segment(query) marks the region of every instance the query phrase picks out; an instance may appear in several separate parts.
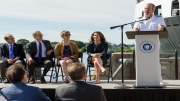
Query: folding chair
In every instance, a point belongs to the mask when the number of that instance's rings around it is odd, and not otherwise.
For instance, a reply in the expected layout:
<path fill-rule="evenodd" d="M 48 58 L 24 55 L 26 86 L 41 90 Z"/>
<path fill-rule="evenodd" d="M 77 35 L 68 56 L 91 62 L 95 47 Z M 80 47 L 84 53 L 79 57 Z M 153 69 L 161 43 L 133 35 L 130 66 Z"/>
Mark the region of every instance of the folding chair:
<path fill-rule="evenodd" d="M 52 68 L 52 69 L 48 71 L 51 71 L 51 75 L 47 75 L 45 76 L 50 76 L 50 82 L 51 84 L 52 74 L 55 67 L 55 71 L 57 75 L 57 70 L 55 66 L 55 56 L 53 51 L 51 54 L 53 59 Z M 44 68 L 44 64 L 38 64 L 34 67 L 37 68 Z M 36 80 L 37 80 L 37 77 L 42 75 L 38 75 L 36 74 L 36 70 L 35 68 L 34 72 Z M 30 74 L 29 76 L 28 83 L 29 83 L 30 78 Z M 43 71 L 42 69 L 41 71 Z"/>
<path fill-rule="evenodd" d="M 58 63 L 57 62 L 58 69 L 57 74 L 59 74 L 59 68 L 61 68 L 61 75 L 56 76 L 56 83 L 57 81 L 59 76 L 62 76 L 62 80 L 64 81 L 64 77 L 62 69 L 60 64 Z M 79 52 L 79 54 L 78 58 L 81 58 L 81 64 L 83 61 L 83 53 L 81 52 Z"/>
<path fill-rule="evenodd" d="M 111 52 L 108 52 L 106 55 L 108 60 L 109 59 L 110 59 L 110 63 L 108 64 L 103 64 L 103 67 L 109 67 L 109 71 L 108 69 L 109 73 L 108 71 L 108 84 L 109 82 L 109 77 L 111 72 L 111 76 L 112 78 L 112 73 L 111 60 Z M 94 67 L 94 64 L 87 64 L 87 73 L 89 69 L 89 74 L 90 80 L 91 82 L 91 76 L 95 76 L 96 75 L 91 75 L 91 71 L 96 71 L 94 70 L 90 70 L 91 67 Z M 107 75 L 98 75 L 101 76 L 107 76 Z"/>

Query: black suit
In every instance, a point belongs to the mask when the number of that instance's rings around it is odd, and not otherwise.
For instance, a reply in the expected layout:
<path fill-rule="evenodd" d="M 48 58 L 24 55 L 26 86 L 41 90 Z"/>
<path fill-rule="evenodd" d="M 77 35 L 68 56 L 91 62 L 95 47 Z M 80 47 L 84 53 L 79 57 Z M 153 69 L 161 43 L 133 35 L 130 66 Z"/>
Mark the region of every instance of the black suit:
<path fill-rule="evenodd" d="M 106 99 L 103 91 L 101 87 L 99 86 L 88 84 L 86 82 L 82 81 L 72 81 L 71 83 L 57 87 L 56 90 L 56 101 L 106 101 Z"/>
<path fill-rule="evenodd" d="M 34 75 L 35 64 L 36 66 L 38 63 L 38 61 L 36 57 L 34 56 L 36 55 L 38 51 L 37 50 L 37 46 L 36 41 L 35 41 L 28 43 L 26 46 L 26 56 L 27 60 L 30 58 L 32 58 L 34 61 L 35 62 L 30 65 L 28 65 L 29 74 L 30 76 Z M 47 56 L 42 59 L 42 64 L 44 64 L 44 70 L 43 75 L 45 76 L 46 74 L 52 66 L 53 62 L 53 58 L 52 60 L 54 52 L 52 52 L 50 56 Z M 42 40 L 43 43 L 46 48 L 46 54 L 47 52 L 47 51 L 52 50 L 53 50 L 53 48 L 50 42 L 51 41 L 46 40 Z"/>
<path fill-rule="evenodd" d="M 0 46 L 0 58 L 1 64 L 0 62 L 1 75 L 2 77 L 5 76 L 6 68 L 5 70 L 4 66 L 7 67 L 11 65 L 5 60 L 9 59 L 9 47 L 7 43 L 6 43 Z M 25 66 L 25 60 L 24 62 L 25 55 L 23 47 L 23 45 L 18 43 L 14 43 L 13 46 L 13 57 L 14 55 L 13 59 L 17 59 L 18 60 L 14 63 L 18 62 L 23 63 Z"/>

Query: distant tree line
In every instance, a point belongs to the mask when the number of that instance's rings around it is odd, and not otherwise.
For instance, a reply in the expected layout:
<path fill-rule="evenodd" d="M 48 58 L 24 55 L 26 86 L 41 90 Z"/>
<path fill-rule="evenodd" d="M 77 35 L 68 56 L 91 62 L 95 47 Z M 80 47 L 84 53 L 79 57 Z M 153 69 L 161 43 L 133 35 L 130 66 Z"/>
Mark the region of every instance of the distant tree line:
<path fill-rule="evenodd" d="M 80 52 L 86 52 L 87 51 L 86 47 L 88 43 L 89 42 L 85 42 L 85 43 L 81 41 L 71 40 L 69 41 L 75 42 L 78 46 Z M 25 51 L 26 49 L 26 44 L 30 42 L 29 40 L 24 39 L 20 39 L 16 42 L 19 43 L 23 44 L 23 47 Z M 54 41 L 56 42 L 51 42 L 52 45 L 55 45 L 59 43 L 59 42 Z"/>

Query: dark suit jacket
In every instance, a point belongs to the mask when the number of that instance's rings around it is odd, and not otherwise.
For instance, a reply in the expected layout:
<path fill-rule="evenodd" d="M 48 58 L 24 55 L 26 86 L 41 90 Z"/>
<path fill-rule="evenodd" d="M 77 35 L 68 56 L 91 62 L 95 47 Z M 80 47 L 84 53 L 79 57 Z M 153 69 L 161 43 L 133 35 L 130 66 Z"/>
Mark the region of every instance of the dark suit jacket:
<path fill-rule="evenodd" d="M 86 82 L 82 81 L 72 81 L 71 83 L 57 87 L 56 90 L 56 101 L 68 101 L 66 100 L 71 101 L 106 101 L 106 99 L 103 91 L 101 87 L 99 86 L 88 84 Z"/>
<path fill-rule="evenodd" d="M 91 54 L 94 54 L 97 49 L 98 53 L 102 53 L 103 57 L 102 55 L 101 58 L 103 62 L 103 64 L 107 64 L 107 56 L 108 44 L 106 42 L 102 42 L 98 45 L 97 46 L 97 47 L 94 46 L 94 42 L 90 42 L 89 44 L 88 42 L 87 48 L 87 52 L 88 56 L 87 60 L 90 65 L 91 61 Z"/>
<path fill-rule="evenodd" d="M 28 60 L 31 56 L 32 59 L 34 59 L 37 52 L 37 46 L 36 41 L 35 41 L 28 43 L 26 46 L 26 57 Z M 53 50 L 53 48 L 50 42 L 51 41 L 46 40 L 42 40 L 42 41 L 46 48 L 46 54 L 47 52 L 47 51 L 52 50 Z M 50 56 L 45 55 L 47 56 L 46 57 L 52 61 L 52 59 L 54 55 L 54 51 L 53 51 Z"/>
<path fill-rule="evenodd" d="M 23 47 L 23 45 L 18 43 L 14 43 L 13 48 L 13 53 L 14 57 L 12 58 L 16 59 L 21 60 L 24 62 L 25 55 Z M 0 60 L 4 60 L 4 61 L 8 59 L 9 59 L 9 51 L 8 44 L 6 43 L 0 46 Z"/>
<path fill-rule="evenodd" d="M 22 82 L 16 82 L 18 83 L 13 83 L 13 84 L 5 88 L 1 89 L 0 93 L 4 96 L 2 97 L 6 97 L 4 98 L 7 99 L 7 101 L 51 101 L 51 99 L 44 94 L 38 87 L 29 86 Z"/>

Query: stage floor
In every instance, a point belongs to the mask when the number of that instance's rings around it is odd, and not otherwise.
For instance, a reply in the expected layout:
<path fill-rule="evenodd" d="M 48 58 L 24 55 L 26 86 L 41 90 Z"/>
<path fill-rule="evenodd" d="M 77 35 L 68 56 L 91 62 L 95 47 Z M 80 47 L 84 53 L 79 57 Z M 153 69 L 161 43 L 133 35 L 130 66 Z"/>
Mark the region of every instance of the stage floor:
<path fill-rule="evenodd" d="M 107 83 L 107 80 L 101 80 L 100 84 L 89 83 L 89 84 L 98 85 L 102 87 L 105 93 L 107 100 L 108 101 L 180 101 L 180 80 L 165 80 L 163 81 L 165 86 L 164 88 L 133 88 L 132 87 L 135 83 L 137 81 L 133 80 L 125 80 L 124 83 L 127 86 L 132 88 L 121 88 L 119 89 L 113 88 L 116 86 L 121 86 L 121 80 L 118 80 L 110 81 L 110 83 Z M 63 81 L 58 81 L 58 83 L 49 83 L 43 84 L 39 82 L 38 80 L 36 84 L 29 84 L 27 85 L 39 87 L 44 93 L 54 101 L 55 99 L 55 88 L 59 86 L 64 85 Z M 12 84 L 8 84 L 0 83 L 0 89 L 10 85 Z"/>
<path fill-rule="evenodd" d="M 115 80 L 111 81 L 108 83 L 107 84 L 107 80 L 102 80 L 101 79 L 100 84 L 95 84 L 92 82 L 87 81 L 87 83 L 100 86 L 104 89 L 116 89 L 113 87 L 117 86 L 120 86 L 122 84 L 121 80 Z M 54 89 L 59 86 L 64 85 L 63 81 L 59 81 L 56 83 L 50 83 L 48 82 L 50 81 L 46 81 L 49 83 L 41 84 L 39 80 L 34 84 L 28 84 L 27 82 L 27 85 L 34 86 L 38 87 L 42 89 Z M 164 88 L 161 89 L 180 89 L 180 80 L 164 80 L 163 82 L 166 87 Z M 125 80 L 124 83 L 126 86 L 131 87 L 137 82 L 134 80 Z M 0 87 L 1 89 L 7 86 L 11 85 L 11 83 L 0 83 Z M 138 89 L 136 88 L 127 88 L 130 89 Z"/>

